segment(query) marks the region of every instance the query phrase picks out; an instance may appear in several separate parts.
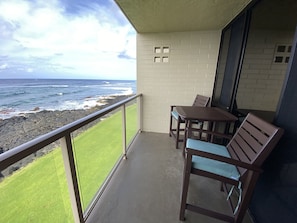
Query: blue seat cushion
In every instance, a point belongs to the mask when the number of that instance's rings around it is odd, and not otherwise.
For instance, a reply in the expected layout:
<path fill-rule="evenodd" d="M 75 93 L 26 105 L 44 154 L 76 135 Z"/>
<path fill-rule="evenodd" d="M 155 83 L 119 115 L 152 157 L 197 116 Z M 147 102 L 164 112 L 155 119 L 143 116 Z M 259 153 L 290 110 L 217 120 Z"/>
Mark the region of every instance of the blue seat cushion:
<path fill-rule="evenodd" d="M 177 111 L 176 112 L 175 110 L 171 112 L 171 114 L 177 121 L 179 116 L 179 115 Z"/>
<path fill-rule="evenodd" d="M 239 180 L 240 174 L 236 166 L 230 164 L 215 160 L 203 157 L 193 155 L 192 160 L 192 166 L 197 169 L 205 171 L 212 173 L 232 179 L 237 180 Z M 231 157 L 226 147 L 221 145 L 211 143 L 199 140 L 191 139 L 187 139 L 187 143 L 185 147 L 200 151 L 202 151 L 222 156 L 226 157 L 231 158 Z"/>

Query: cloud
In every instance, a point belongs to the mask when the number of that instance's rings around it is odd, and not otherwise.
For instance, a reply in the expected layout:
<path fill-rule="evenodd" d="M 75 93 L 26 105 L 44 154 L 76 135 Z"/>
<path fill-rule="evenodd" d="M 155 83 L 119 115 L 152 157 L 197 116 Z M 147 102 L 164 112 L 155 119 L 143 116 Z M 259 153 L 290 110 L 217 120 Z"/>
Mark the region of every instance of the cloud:
<path fill-rule="evenodd" d="M 118 54 L 118 58 L 125 59 L 130 59 L 134 60 L 135 58 L 132 56 L 128 54 L 130 53 L 125 50 L 123 51 Z"/>
<path fill-rule="evenodd" d="M 0 70 L 4 70 L 8 68 L 8 64 L 5 63 L 0 65 Z"/>
<path fill-rule="evenodd" d="M 45 75 L 48 77 L 64 76 L 68 78 L 76 78 L 80 77 L 85 78 L 136 79 L 136 36 L 135 32 L 113 1 L 109 0 L 90 1 L 90 0 L 81 1 L 77 0 L 54 0 L 50 1 L 38 0 L 2 0 L 0 3 L 0 78 L 11 77 L 16 74 L 19 77 L 33 77 Z"/>

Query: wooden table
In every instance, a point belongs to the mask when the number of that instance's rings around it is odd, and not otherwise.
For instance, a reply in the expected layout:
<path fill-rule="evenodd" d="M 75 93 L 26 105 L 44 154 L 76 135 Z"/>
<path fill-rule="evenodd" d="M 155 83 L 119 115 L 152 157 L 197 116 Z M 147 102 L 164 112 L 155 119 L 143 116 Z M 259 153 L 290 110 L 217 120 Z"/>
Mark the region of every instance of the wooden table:
<path fill-rule="evenodd" d="M 230 113 L 224 110 L 217 107 L 208 107 L 186 106 L 178 106 L 177 105 L 176 110 L 180 116 L 180 117 L 186 121 L 186 130 L 185 134 L 184 145 L 186 145 L 186 138 L 188 133 L 187 132 L 193 121 L 198 121 L 204 123 L 204 122 L 208 122 L 208 131 L 210 131 L 214 132 L 216 127 L 216 123 L 221 122 L 226 123 L 225 127 L 226 127 L 224 131 L 225 131 L 229 132 L 229 128 L 231 123 L 235 123 L 238 119 L 237 117 Z M 208 137 L 208 141 L 212 141 L 213 140 L 212 136 L 210 140 Z"/>

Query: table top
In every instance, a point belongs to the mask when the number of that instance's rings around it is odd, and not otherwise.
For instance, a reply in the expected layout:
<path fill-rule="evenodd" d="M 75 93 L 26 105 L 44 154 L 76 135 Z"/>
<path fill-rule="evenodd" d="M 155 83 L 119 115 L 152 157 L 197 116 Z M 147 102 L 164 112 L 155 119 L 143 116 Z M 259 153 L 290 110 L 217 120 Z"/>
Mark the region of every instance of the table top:
<path fill-rule="evenodd" d="M 217 107 L 208 107 L 188 106 L 178 106 L 177 105 L 176 110 L 183 119 L 188 120 L 212 121 L 220 122 L 218 121 L 227 122 L 234 122 L 238 120 L 238 118 L 232 114 L 224 110 Z"/>

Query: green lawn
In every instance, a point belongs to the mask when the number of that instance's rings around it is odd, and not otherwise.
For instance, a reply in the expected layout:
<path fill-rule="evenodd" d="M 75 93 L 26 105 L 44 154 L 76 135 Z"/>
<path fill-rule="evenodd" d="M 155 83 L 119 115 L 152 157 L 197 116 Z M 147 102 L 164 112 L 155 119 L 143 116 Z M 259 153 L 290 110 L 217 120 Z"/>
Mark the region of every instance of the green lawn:
<path fill-rule="evenodd" d="M 43 157 L 37 159 L 11 176 L 4 179 L 0 184 L 0 205 L 1 209 L 0 222 L 11 222 L 15 223 L 20 222 L 73 222 L 72 212 L 70 206 L 70 202 L 62 157 L 60 148 L 58 148 Z M 121 112 L 117 112 L 108 118 L 100 122 L 76 137 L 73 141 L 74 148 L 80 187 L 83 203 L 83 210 L 87 207 L 96 192 L 122 153 L 122 133 L 121 122 L 122 116 Z M 127 136 L 128 142 L 136 134 L 136 105 L 128 106 L 126 112 L 127 118 Z"/>

